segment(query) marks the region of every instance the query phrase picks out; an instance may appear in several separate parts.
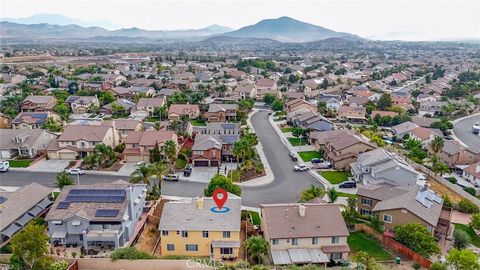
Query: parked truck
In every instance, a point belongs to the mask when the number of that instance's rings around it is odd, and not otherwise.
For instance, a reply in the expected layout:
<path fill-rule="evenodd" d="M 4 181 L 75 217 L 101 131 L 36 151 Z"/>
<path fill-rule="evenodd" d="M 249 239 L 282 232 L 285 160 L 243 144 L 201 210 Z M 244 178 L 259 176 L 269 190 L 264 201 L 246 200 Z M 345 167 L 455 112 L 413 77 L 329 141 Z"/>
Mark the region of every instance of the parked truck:
<path fill-rule="evenodd" d="M 9 161 L 0 161 L 0 172 L 7 172 L 9 169 Z"/>
<path fill-rule="evenodd" d="M 476 122 L 478 123 L 473 124 L 472 131 L 474 134 L 479 134 L 480 132 L 480 122 Z"/>

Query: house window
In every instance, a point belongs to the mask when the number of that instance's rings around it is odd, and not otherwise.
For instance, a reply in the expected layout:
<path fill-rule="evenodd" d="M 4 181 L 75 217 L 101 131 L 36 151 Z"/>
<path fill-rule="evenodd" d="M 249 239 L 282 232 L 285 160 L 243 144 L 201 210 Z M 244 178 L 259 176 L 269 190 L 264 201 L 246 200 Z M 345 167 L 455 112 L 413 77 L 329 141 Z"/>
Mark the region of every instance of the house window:
<path fill-rule="evenodd" d="M 198 251 L 198 245 L 196 244 L 187 244 L 186 247 L 186 251 Z"/>
<path fill-rule="evenodd" d="M 83 235 L 84 234 L 79 234 L 79 240 L 82 241 L 84 240 Z"/>
<path fill-rule="evenodd" d="M 339 242 L 339 236 L 333 236 L 331 239 L 331 243 L 334 244 L 338 244 Z"/>
<path fill-rule="evenodd" d="M 167 244 L 167 251 L 174 251 L 175 249 L 175 245 L 173 244 Z"/>
<path fill-rule="evenodd" d="M 372 200 L 367 198 L 362 198 L 362 203 L 363 205 L 372 206 Z"/>
<path fill-rule="evenodd" d="M 168 236 L 168 231 L 166 230 L 162 230 L 162 236 Z"/>
<path fill-rule="evenodd" d="M 209 236 L 209 232 L 207 231 L 203 231 L 202 234 L 203 239 L 204 238 L 208 238 Z"/>
<path fill-rule="evenodd" d="M 230 238 L 230 231 L 223 231 L 223 238 Z"/>
<path fill-rule="evenodd" d="M 335 253 L 331 253 L 330 259 L 331 258 L 333 260 L 341 260 L 342 258 L 342 253 L 336 252 Z"/>
<path fill-rule="evenodd" d="M 182 237 L 187 238 L 188 236 L 188 231 L 182 231 L 181 234 L 182 232 Z"/>
<path fill-rule="evenodd" d="M 225 255 L 232 255 L 233 253 L 233 248 L 229 247 L 222 247 L 224 248 L 220 248 L 220 254 Z"/>
<path fill-rule="evenodd" d="M 62 225 L 63 222 L 60 220 L 56 220 L 51 222 L 53 223 L 51 224 L 58 225 Z"/>
<path fill-rule="evenodd" d="M 312 240 L 312 245 L 317 245 L 319 242 L 319 238 L 317 237 L 313 237 Z"/>
<path fill-rule="evenodd" d="M 360 209 L 360 213 L 363 215 L 371 215 L 371 211 L 364 209 Z"/>
<path fill-rule="evenodd" d="M 272 239 L 272 245 L 278 245 L 279 243 L 279 239 Z"/>
<path fill-rule="evenodd" d="M 383 221 L 387 223 L 392 223 L 392 216 L 390 215 L 384 214 L 383 217 Z"/>
<path fill-rule="evenodd" d="M 298 245 L 298 239 L 296 238 L 292 238 L 292 245 Z"/>

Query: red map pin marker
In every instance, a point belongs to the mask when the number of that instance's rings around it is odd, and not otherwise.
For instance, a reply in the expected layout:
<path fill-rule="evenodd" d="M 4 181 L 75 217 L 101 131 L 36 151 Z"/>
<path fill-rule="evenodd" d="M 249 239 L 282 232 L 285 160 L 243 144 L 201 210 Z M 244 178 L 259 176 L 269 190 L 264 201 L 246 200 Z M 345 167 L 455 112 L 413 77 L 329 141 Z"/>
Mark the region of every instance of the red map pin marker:
<path fill-rule="evenodd" d="M 228 194 L 225 190 L 221 188 L 217 188 L 213 193 L 213 199 L 215 202 L 218 208 L 218 209 L 222 209 L 223 205 L 224 205 L 228 198 Z"/>

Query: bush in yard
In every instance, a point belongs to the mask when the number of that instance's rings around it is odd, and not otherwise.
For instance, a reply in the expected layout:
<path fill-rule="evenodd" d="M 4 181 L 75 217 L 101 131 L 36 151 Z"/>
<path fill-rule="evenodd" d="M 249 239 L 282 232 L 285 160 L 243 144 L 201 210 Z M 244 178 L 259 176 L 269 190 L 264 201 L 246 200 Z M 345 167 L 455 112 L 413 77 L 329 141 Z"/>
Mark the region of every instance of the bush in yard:
<path fill-rule="evenodd" d="M 467 232 L 466 232 L 462 230 L 455 230 L 453 235 L 454 239 L 453 246 L 457 249 L 463 249 L 467 247 L 470 243 L 471 241 L 470 237 Z"/>
<path fill-rule="evenodd" d="M 473 196 L 476 196 L 476 192 L 475 188 L 471 187 L 465 187 L 463 190 Z"/>
<path fill-rule="evenodd" d="M 453 269 L 460 270 L 475 270 L 480 269 L 480 264 L 478 260 L 478 256 L 472 250 L 468 249 L 459 250 L 457 249 L 451 249 L 446 257 L 447 261 L 449 265 L 453 266 Z"/>
<path fill-rule="evenodd" d="M 431 270 L 448 270 L 447 265 L 443 263 L 439 262 L 435 262 L 431 264 L 430 269 Z"/>
<path fill-rule="evenodd" d="M 447 180 L 453 184 L 456 184 L 457 183 L 457 179 L 454 177 L 448 177 Z"/>
<path fill-rule="evenodd" d="M 453 205 L 453 204 L 450 199 L 448 195 L 444 195 L 445 196 L 442 196 L 443 201 L 444 199 L 444 206 L 447 207 L 452 207 Z"/>
<path fill-rule="evenodd" d="M 475 204 L 473 203 L 469 200 L 465 198 L 464 198 L 458 203 L 460 212 L 467 213 L 478 213 L 479 211 L 479 207 Z"/>
<path fill-rule="evenodd" d="M 470 217 L 471 219 L 470 223 L 468 224 L 472 229 L 476 230 L 480 230 L 480 215 L 479 213 L 475 213 L 477 214 L 474 214 Z"/>
<path fill-rule="evenodd" d="M 53 270 L 67 270 L 69 266 L 69 265 L 68 261 L 64 260 L 59 261 L 54 262 L 50 265 L 50 269 Z"/>
<path fill-rule="evenodd" d="M 155 258 L 145 252 L 137 250 L 135 247 L 128 247 L 126 248 L 120 248 L 115 250 L 111 253 L 110 258 L 114 261 L 122 259 L 134 260 L 145 259 L 150 259 Z"/>
<path fill-rule="evenodd" d="M 217 174 L 211 179 L 209 184 L 207 188 L 204 191 L 204 195 L 208 197 L 212 196 L 215 189 L 220 188 L 224 189 L 226 191 L 236 195 L 239 196 L 241 195 L 241 188 L 233 183 L 230 179 L 223 175 Z"/>
<path fill-rule="evenodd" d="M 396 240 L 409 248 L 427 258 L 434 254 L 440 254 L 440 248 L 432 235 L 425 226 L 417 223 L 411 223 L 401 226 L 397 226 L 394 228 L 395 240 Z"/>
<path fill-rule="evenodd" d="M 415 262 L 412 266 L 413 268 L 417 270 L 421 268 L 421 265 L 419 263 Z"/>

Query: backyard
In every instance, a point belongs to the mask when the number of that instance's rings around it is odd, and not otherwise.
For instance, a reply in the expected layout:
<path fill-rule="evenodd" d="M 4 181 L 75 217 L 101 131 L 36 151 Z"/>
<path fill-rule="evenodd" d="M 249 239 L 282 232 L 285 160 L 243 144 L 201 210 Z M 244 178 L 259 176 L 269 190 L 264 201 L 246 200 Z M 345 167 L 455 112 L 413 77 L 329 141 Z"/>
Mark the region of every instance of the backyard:
<path fill-rule="evenodd" d="M 352 251 L 352 253 L 356 253 L 360 251 L 363 251 L 373 257 L 378 261 L 392 260 L 392 255 L 382 248 L 382 246 L 373 239 L 369 237 L 363 232 L 355 232 L 350 234 L 347 239 L 347 242 Z"/>
<path fill-rule="evenodd" d="M 322 156 L 319 152 L 315 151 L 303 151 L 305 152 L 300 152 L 298 153 L 301 158 L 304 162 L 308 162 L 312 160 L 314 158 L 322 158 Z"/>
<path fill-rule="evenodd" d="M 334 171 L 322 171 L 324 172 L 319 172 L 322 176 L 332 184 L 339 184 L 343 182 L 348 180 L 349 177 L 351 177 L 351 173 L 350 172 Z"/>
<path fill-rule="evenodd" d="M 478 236 L 472 228 L 467 225 L 461 224 L 454 224 L 455 226 L 455 230 L 461 230 L 465 232 L 470 236 L 471 242 L 474 246 L 479 247 L 480 247 L 480 236 Z"/>
<path fill-rule="evenodd" d="M 298 146 L 305 145 L 307 144 L 307 140 L 303 138 L 296 138 L 290 137 L 292 138 L 288 138 L 288 140 L 292 146 Z"/>
<path fill-rule="evenodd" d="M 34 160 L 28 159 L 24 159 L 20 160 L 9 160 L 9 163 L 10 167 L 15 168 L 25 168 L 29 166 L 32 162 Z"/>

